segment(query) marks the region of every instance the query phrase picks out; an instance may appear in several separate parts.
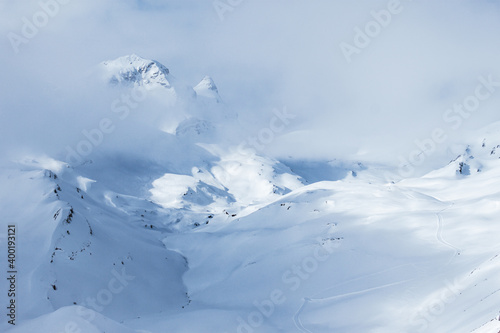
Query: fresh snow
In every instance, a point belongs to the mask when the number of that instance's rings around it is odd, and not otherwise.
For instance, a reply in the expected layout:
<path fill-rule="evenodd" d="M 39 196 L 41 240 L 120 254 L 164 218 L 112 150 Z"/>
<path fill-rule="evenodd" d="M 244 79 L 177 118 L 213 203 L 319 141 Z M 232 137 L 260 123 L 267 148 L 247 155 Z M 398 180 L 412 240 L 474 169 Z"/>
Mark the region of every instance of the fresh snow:
<path fill-rule="evenodd" d="M 276 159 L 239 147 L 238 142 L 217 142 L 210 134 L 225 127 L 238 126 L 237 117 L 226 109 L 211 78 L 206 77 L 193 88 L 182 86 L 162 64 L 133 55 L 100 64 L 104 79 L 119 89 L 156 90 L 149 98 L 166 95 L 175 106 L 186 102 L 185 118 L 172 131 L 138 126 L 145 143 L 101 146 L 82 163 L 71 163 L 47 156 L 27 156 L 0 169 L 2 224 L 17 224 L 18 276 L 17 325 L 13 328 L 2 320 L 0 330 L 8 333 L 37 332 L 143 332 L 287 332 L 434 332 L 495 333 L 500 331 L 500 248 L 498 244 L 500 201 L 500 122 L 466 137 L 457 158 L 424 176 L 402 179 L 394 169 L 357 161 Z M 2 232 L 0 240 L 4 245 L 7 237 Z"/>
<path fill-rule="evenodd" d="M 198 96 L 202 96 L 206 98 L 215 100 L 217 103 L 221 103 L 221 99 L 218 93 L 218 90 L 212 78 L 208 76 L 206 76 L 192 89 L 194 89 Z"/>

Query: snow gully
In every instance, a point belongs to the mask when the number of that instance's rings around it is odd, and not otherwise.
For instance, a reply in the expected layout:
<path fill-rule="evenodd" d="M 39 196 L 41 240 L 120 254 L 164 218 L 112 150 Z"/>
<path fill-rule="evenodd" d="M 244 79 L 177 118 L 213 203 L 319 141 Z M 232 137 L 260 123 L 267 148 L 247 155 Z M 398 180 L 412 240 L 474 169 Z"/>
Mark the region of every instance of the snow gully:
<path fill-rule="evenodd" d="M 94 320 L 96 316 L 95 311 L 99 312 L 103 311 L 105 306 L 109 305 L 113 300 L 113 295 L 117 295 L 123 291 L 125 287 L 129 285 L 129 281 L 135 280 L 135 276 L 129 275 L 125 272 L 125 268 L 123 268 L 121 273 L 120 273 L 113 269 L 111 273 L 114 277 L 109 280 L 107 288 L 102 289 L 97 293 L 96 298 L 87 297 L 85 301 L 76 308 L 76 312 L 81 318 L 90 322 Z M 81 329 L 75 321 L 68 321 L 64 328 L 64 333 L 82 333 Z"/>

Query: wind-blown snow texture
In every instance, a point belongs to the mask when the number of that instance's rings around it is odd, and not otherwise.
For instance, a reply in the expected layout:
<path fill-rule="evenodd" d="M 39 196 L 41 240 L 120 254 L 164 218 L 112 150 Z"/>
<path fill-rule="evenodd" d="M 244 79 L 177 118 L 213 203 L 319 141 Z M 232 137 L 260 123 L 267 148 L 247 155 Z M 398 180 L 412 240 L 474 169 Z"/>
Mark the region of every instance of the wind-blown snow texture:
<path fill-rule="evenodd" d="M 32 156 L 12 162 L 1 170 L 0 197 L 3 222 L 18 225 L 18 321 L 14 329 L 2 319 L 2 332 L 256 332 L 499 332 L 500 322 L 495 319 L 500 309 L 500 255 L 498 214 L 500 210 L 500 123 L 493 124 L 464 142 L 463 153 L 450 163 L 422 177 L 401 179 L 386 169 L 353 161 L 330 161 L 276 160 L 241 147 L 238 142 L 214 142 L 214 133 L 238 124 L 236 114 L 226 109 L 213 80 L 207 76 L 193 88 L 180 83 L 161 63 L 131 55 L 100 64 L 101 76 L 115 89 L 166 101 L 165 105 L 184 105 L 182 116 L 168 118 L 170 128 L 146 126 L 145 141 L 116 149 L 116 145 L 96 147 L 92 154 L 79 160 L 63 161 L 47 156 Z"/>

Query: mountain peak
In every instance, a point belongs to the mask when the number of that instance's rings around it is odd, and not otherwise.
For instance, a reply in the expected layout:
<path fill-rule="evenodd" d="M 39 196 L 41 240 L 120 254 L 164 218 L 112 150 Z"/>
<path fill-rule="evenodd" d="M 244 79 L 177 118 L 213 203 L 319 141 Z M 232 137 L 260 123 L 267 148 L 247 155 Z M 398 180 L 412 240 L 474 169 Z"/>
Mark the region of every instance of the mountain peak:
<path fill-rule="evenodd" d="M 107 80 L 112 84 L 121 84 L 137 86 L 149 85 L 156 86 L 171 87 L 172 76 L 170 74 L 169 69 L 162 64 L 154 60 L 146 59 L 134 54 L 118 57 L 117 59 L 105 61 L 102 64 L 107 75 Z"/>
<path fill-rule="evenodd" d="M 206 76 L 193 88 L 198 96 L 206 97 L 207 98 L 214 99 L 218 102 L 222 101 L 218 93 L 218 89 L 213 80 L 210 76 Z"/>
<path fill-rule="evenodd" d="M 213 91 L 217 93 L 218 93 L 218 90 L 213 79 L 209 76 L 205 76 L 195 88 L 196 89 L 204 89 Z"/>

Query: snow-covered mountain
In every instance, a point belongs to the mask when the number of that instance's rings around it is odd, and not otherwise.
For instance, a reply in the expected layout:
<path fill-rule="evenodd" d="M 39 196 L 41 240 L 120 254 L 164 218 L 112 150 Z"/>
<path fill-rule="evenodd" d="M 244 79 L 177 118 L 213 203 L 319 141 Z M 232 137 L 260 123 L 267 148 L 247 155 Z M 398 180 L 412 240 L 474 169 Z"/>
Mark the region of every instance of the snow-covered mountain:
<path fill-rule="evenodd" d="M 108 74 L 107 78 L 111 84 L 125 84 L 133 86 L 147 86 L 151 88 L 159 86 L 171 89 L 173 88 L 172 83 L 175 82 L 175 78 L 170 74 L 168 68 L 156 61 L 144 59 L 134 54 L 122 57 L 121 57 L 112 61 L 104 61 L 102 64 Z"/>
<path fill-rule="evenodd" d="M 194 89 L 198 96 L 202 96 L 206 98 L 214 100 L 218 103 L 220 103 L 221 99 L 218 93 L 218 90 L 212 78 L 208 76 L 205 76 L 194 88 Z"/>
<path fill-rule="evenodd" d="M 125 88 L 131 95 L 130 105 L 137 102 L 143 102 L 144 99 L 156 102 L 155 109 L 178 107 L 175 109 L 176 117 L 170 117 L 168 121 L 167 132 L 178 135 L 186 140 L 190 139 L 197 140 L 206 140 L 215 135 L 221 124 L 227 120 L 236 118 L 236 114 L 224 106 L 214 81 L 209 76 L 205 76 L 198 84 L 193 87 L 186 84 L 172 75 L 167 67 L 156 61 L 142 58 L 133 54 L 112 60 L 102 62 L 99 67 L 99 73 L 104 81 L 117 88 Z"/>
<path fill-rule="evenodd" d="M 177 119 L 173 132 L 148 124 L 134 144 L 100 146 L 78 163 L 51 156 L 27 156 L 2 168 L 0 196 L 4 225 L 16 223 L 18 240 L 17 319 L 15 328 L 2 320 L 0 329 L 9 333 L 30 332 L 151 332 L 455 332 L 500 332 L 500 321 L 494 320 L 500 309 L 500 248 L 498 244 L 500 201 L 500 123 L 496 123 L 466 139 L 456 159 L 421 177 L 392 180 L 368 163 L 354 161 L 328 161 L 278 160 L 241 147 L 239 142 L 216 142 L 212 136 L 228 127 L 238 127 L 237 115 L 225 107 L 214 82 L 209 76 L 193 87 L 181 84 L 163 64 L 132 55 L 99 64 L 103 79 L 115 88 L 137 95 L 147 90 L 147 99 L 167 98 L 172 108 L 182 104 L 182 120 Z M 148 103 L 140 112 L 154 112 Z"/>

